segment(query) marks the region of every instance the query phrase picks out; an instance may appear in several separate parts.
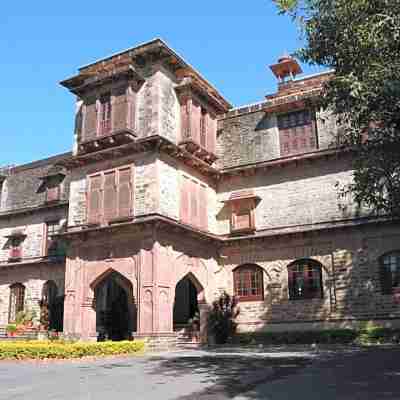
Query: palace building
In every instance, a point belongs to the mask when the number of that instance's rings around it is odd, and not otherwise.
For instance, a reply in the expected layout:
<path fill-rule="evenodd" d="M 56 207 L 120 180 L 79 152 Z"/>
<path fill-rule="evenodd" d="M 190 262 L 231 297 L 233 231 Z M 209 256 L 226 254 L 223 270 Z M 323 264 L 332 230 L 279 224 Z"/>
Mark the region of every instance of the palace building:
<path fill-rule="evenodd" d="M 375 217 L 353 202 L 351 196 L 339 196 L 340 189 L 352 182 L 352 153 L 336 146 L 340 129 L 331 115 L 312 106 L 332 71 L 302 78 L 300 64 L 286 55 L 270 68 L 278 80 L 277 90 L 258 103 L 235 108 L 198 72 L 159 38 L 80 68 L 77 74 L 60 83 L 76 97 L 74 141 L 72 152 L 24 165 L 0 168 L 0 328 L 14 321 L 20 311 L 35 312 L 37 321 L 46 307 L 50 327 L 68 336 L 87 340 L 141 337 L 173 341 L 178 330 L 194 318 L 199 318 L 201 340 L 206 341 L 208 311 L 212 302 L 225 291 L 238 297 L 240 310 L 237 320 L 239 331 L 279 331 L 355 327 L 369 320 L 386 327 L 400 327 L 400 307 L 396 301 L 400 287 L 400 226 L 394 221 Z"/>

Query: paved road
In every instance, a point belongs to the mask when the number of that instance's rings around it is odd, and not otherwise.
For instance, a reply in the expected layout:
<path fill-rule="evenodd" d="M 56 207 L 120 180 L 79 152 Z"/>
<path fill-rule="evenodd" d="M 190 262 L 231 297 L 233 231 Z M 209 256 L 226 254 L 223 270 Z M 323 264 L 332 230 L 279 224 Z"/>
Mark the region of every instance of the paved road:
<path fill-rule="evenodd" d="M 78 361 L 42 363 L 26 362 L 19 363 L 9 362 L 0 362 L 0 399 L 15 400 L 19 399 L 34 400 L 116 400 L 122 398 L 144 400 L 224 400 L 228 399 L 243 400 L 263 399 L 268 400 L 299 399 L 315 400 L 351 399 L 400 400 L 400 347 L 352 351 L 319 352 L 271 350 L 245 350 L 229 349 L 214 351 L 185 351 L 122 359 L 107 359 L 95 361 Z"/>

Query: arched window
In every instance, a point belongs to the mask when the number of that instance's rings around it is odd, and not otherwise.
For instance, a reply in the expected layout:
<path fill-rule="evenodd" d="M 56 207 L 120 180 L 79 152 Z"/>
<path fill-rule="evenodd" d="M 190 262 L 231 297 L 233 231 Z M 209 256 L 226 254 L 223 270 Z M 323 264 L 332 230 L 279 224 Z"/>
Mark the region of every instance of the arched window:
<path fill-rule="evenodd" d="M 24 310 L 25 290 L 25 286 L 20 283 L 14 283 L 14 284 L 10 286 L 10 291 L 9 314 L 9 321 L 10 323 L 15 322 L 16 316 L 19 312 Z"/>
<path fill-rule="evenodd" d="M 263 300 L 264 296 L 263 283 L 263 273 L 262 269 L 258 266 L 254 264 L 246 264 L 236 268 L 233 273 L 234 275 L 234 291 L 239 300 L 244 301 L 250 301 Z"/>
<path fill-rule="evenodd" d="M 319 298 L 323 298 L 322 281 L 322 265 L 317 261 L 309 259 L 303 259 L 294 262 L 288 266 L 288 278 L 289 298 L 292 300 L 302 299 Z"/>
<path fill-rule="evenodd" d="M 400 288 L 400 250 L 398 251 L 394 251 L 386 254 L 381 257 L 380 262 L 381 266 L 380 267 L 381 285 L 383 294 L 388 294 L 392 293 L 394 287 Z"/>

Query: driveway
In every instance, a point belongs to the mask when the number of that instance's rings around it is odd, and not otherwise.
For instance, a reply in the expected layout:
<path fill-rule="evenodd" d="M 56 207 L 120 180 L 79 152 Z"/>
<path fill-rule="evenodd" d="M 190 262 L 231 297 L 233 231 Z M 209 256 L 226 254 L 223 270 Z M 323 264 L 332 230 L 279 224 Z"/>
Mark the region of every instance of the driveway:
<path fill-rule="evenodd" d="M 400 400 L 400 348 L 381 348 L 363 350 L 310 351 L 279 349 L 232 349 L 200 351 L 192 350 L 117 359 L 106 359 L 94 361 L 18 362 L 0 362 L 0 399 L 14 400 L 18 399 L 41 400 L 116 400 L 120 398 L 144 400 L 167 399 L 186 400 L 223 400 L 227 399 L 244 400 L 264 399 L 268 400 L 299 399 L 315 400 L 348 399 Z"/>

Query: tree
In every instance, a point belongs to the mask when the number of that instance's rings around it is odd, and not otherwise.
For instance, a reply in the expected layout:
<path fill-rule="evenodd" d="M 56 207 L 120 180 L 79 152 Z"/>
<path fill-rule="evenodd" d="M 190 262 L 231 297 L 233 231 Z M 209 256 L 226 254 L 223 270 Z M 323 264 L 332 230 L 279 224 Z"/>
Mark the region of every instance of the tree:
<path fill-rule="evenodd" d="M 320 107 L 332 110 L 341 126 L 341 143 L 354 151 L 354 182 L 349 188 L 357 202 L 380 214 L 399 216 L 400 212 L 400 0 L 274 0 L 281 13 L 291 16 L 299 25 L 305 44 L 296 54 L 303 62 L 335 69 L 335 73 L 332 79 L 325 84 L 320 101 Z"/>

